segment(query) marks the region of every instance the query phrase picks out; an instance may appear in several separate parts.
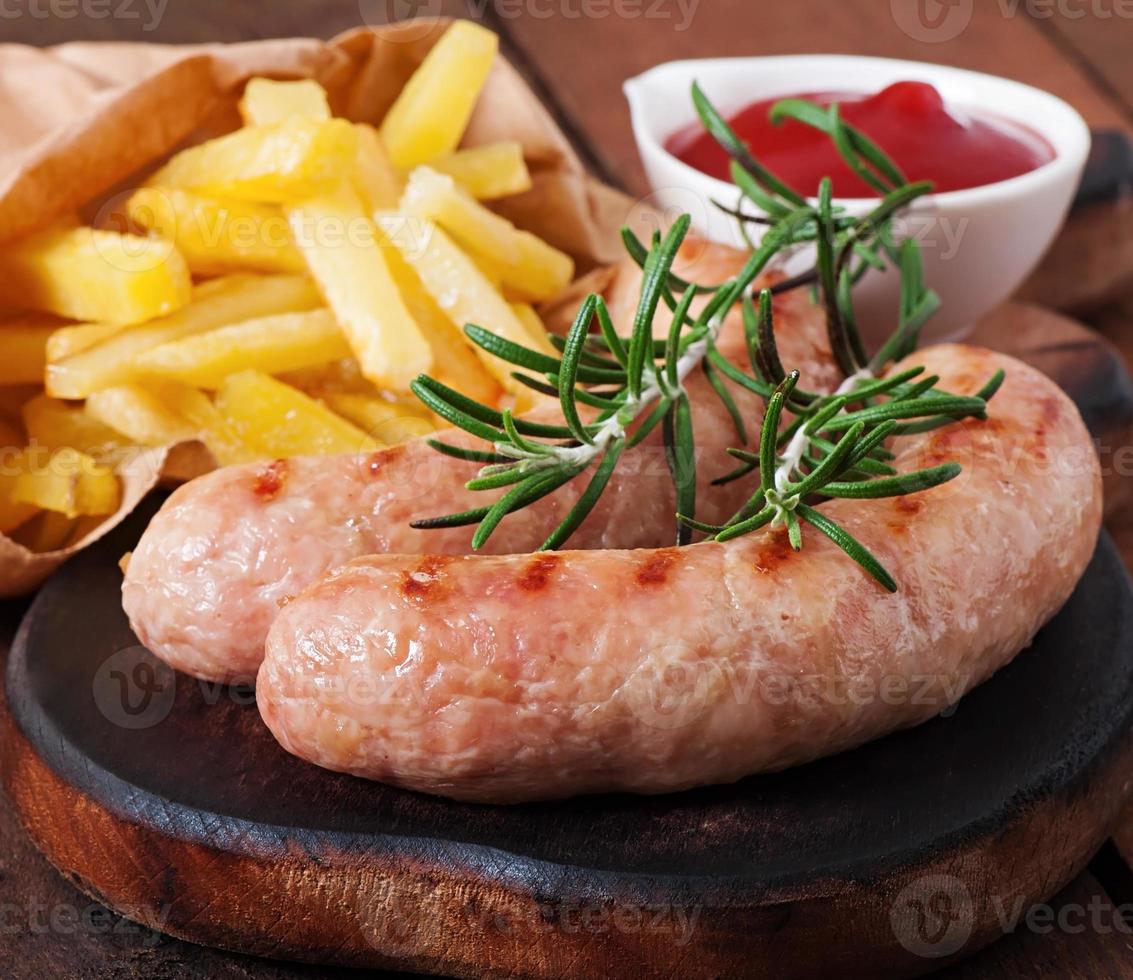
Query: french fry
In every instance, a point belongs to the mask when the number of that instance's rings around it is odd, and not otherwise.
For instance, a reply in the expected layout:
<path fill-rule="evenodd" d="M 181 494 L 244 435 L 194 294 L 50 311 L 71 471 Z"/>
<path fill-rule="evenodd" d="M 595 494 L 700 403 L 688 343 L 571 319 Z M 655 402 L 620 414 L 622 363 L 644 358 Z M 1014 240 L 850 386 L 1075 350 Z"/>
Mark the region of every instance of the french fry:
<path fill-rule="evenodd" d="M 326 309 L 306 312 L 282 314 L 246 321 L 168 343 L 140 355 L 134 363 L 140 373 L 168 380 L 176 380 L 205 389 L 217 389 L 227 375 L 254 368 L 269 374 L 278 374 L 349 357 L 351 350 L 333 314 Z"/>
<path fill-rule="evenodd" d="M 0 386 L 42 384 L 47 361 L 46 350 L 50 337 L 58 328 L 58 323 L 47 323 L 27 317 L 23 322 L 15 321 L 0 322 Z"/>
<path fill-rule="evenodd" d="M 494 33 L 468 21 L 455 21 L 430 51 L 389 110 L 381 126 L 381 134 L 395 166 L 406 170 L 451 152 L 457 148 L 498 50 L 498 39 Z"/>
<path fill-rule="evenodd" d="M 162 241 L 84 227 L 38 234 L 0 250 L 0 299 L 5 305 L 45 311 L 78 320 L 123 323 L 136 323 L 174 312 L 190 300 L 191 278 L 184 259 L 171 244 Z"/>
<path fill-rule="evenodd" d="M 199 276 L 210 276 L 246 270 L 269 272 L 303 272 L 306 266 L 292 242 L 286 219 L 277 207 L 235 200 L 221 201 L 174 188 L 142 188 L 129 197 L 125 208 L 132 222 L 156 235 L 172 242 L 185 259 L 191 272 Z"/>
<path fill-rule="evenodd" d="M 330 408 L 369 434 L 381 444 L 395 445 L 436 431 L 436 427 L 429 416 L 402 402 L 386 400 L 379 395 L 373 395 L 339 392 L 331 392 L 324 397 Z"/>
<path fill-rule="evenodd" d="M 168 383 L 154 388 L 166 406 L 186 421 L 195 430 L 195 438 L 202 442 L 221 466 L 236 465 L 261 459 L 265 454 L 244 441 L 236 427 L 225 417 L 204 392 L 186 385 L 175 383 Z"/>
<path fill-rule="evenodd" d="M 396 248 L 384 248 L 384 253 L 395 281 L 407 306 L 430 346 L 434 362 L 432 373 L 438 380 L 485 404 L 495 404 L 502 392 L 499 385 L 477 356 L 470 343 L 441 309 L 427 290 L 416 272 Z"/>
<path fill-rule="evenodd" d="M 42 454 L 28 451 L 26 469 L 16 477 L 11 494 L 11 501 L 63 514 L 70 518 L 86 515 L 104 515 L 112 513 L 117 509 L 120 501 L 120 486 L 117 478 L 111 469 L 98 463 L 88 455 L 71 448 L 62 448 L 45 460 L 41 459 Z"/>
<path fill-rule="evenodd" d="M 264 126 L 279 123 L 292 116 L 299 116 L 316 120 L 330 120 L 331 113 L 325 89 L 314 80 L 281 81 L 258 77 L 250 80 L 247 84 L 239 104 L 242 119 L 247 126 Z"/>
<path fill-rule="evenodd" d="M 476 199 L 487 200 L 526 192 L 532 188 L 532 180 L 525 161 L 521 144 L 514 141 L 503 141 L 460 150 L 432 161 L 430 165 L 433 169 L 454 179 L 462 189 Z M 380 209 L 381 205 L 374 205 L 374 210 Z"/>
<path fill-rule="evenodd" d="M 533 341 L 527 329 L 500 294 L 484 276 L 473 261 L 441 230 L 434 225 L 399 214 L 380 216 L 380 225 L 419 276 L 426 289 L 458 330 L 468 323 L 480 325 L 515 343 L 530 347 Z M 511 376 L 512 365 L 476 347 L 476 353 L 505 389 L 517 393 L 527 390 Z M 539 347 L 552 356 L 556 353 L 548 340 Z"/>
<path fill-rule="evenodd" d="M 357 140 L 354 126 L 346 120 L 317 121 L 298 116 L 291 116 L 271 126 L 248 127 L 188 149 L 176 155 L 146 183 L 152 187 L 172 187 L 189 190 L 207 196 L 270 203 L 293 202 L 331 189 L 352 164 L 356 154 Z"/>
<path fill-rule="evenodd" d="M 513 312 L 528 331 L 533 346 L 538 346 L 541 350 L 548 340 L 548 333 L 544 324 L 537 311 L 529 303 L 518 302 L 509 304 Z"/>
<path fill-rule="evenodd" d="M 107 340 L 131 326 L 127 324 L 86 323 L 62 327 L 55 330 L 48 339 L 46 346 L 46 358 L 49 363 L 57 362 L 87 350 Z"/>
<path fill-rule="evenodd" d="M 375 211 L 392 209 L 396 206 L 402 192 L 404 182 L 392 164 L 378 131 L 371 126 L 362 123 L 356 125 L 358 140 L 358 150 L 351 179 L 365 206 L 367 215 Z"/>
<path fill-rule="evenodd" d="M 245 443 L 255 447 L 266 457 L 345 454 L 367 452 L 379 448 L 377 442 L 366 433 L 332 412 L 326 406 L 284 383 L 257 371 L 245 371 L 228 377 L 217 393 L 216 407 Z"/>
<path fill-rule="evenodd" d="M 279 379 L 287 384 L 315 397 L 321 397 L 324 391 L 346 391 L 372 393 L 379 389 L 364 377 L 356 359 L 351 357 L 340 360 L 281 374 Z"/>
<path fill-rule="evenodd" d="M 430 369 L 433 359 L 431 349 L 410 314 L 394 282 L 374 228 L 357 193 L 344 182 L 335 192 L 308 200 L 288 213 L 293 235 L 308 264 L 309 269 L 350 344 L 365 376 L 376 384 L 404 390 L 417 375 Z"/>
<path fill-rule="evenodd" d="M 433 432 L 441 421 L 407 393 L 411 380 L 426 372 L 485 405 L 523 401 L 531 393 L 511 377 L 512 366 L 473 346 L 462 329 L 475 322 L 514 342 L 556 354 L 531 303 L 557 293 L 573 274 L 571 259 L 478 203 L 531 190 L 532 180 L 519 142 L 457 149 L 499 49 L 496 36 L 470 22 L 456 22 L 436 44 L 390 108 L 380 128 L 332 117 L 327 92 L 315 81 L 250 80 L 239 105 L 245 128 L 176 154 L 98 228 L 81 227 L 75 214 L 0 250 L 0 308 L 67 318 L 0 321 L 0 531 L 36 551 L 52 551 L 75 541 L 120 505 L 122 490 L 114 468 L 140 446 L 177 446 L 197 454 L 194 471 L 276 457 L 367 452 Z"/>
<path fill-rule="evenodd" d="M 486 280 L 498 291 L 502 293 L 504 288 L 500 267 L 485 253 L 466 249 L 465 253 L 480 271 Z"/>
<path fill-rule="evenodd" d="M 503 283 L 534 299 L 548 299 L 563 289 L 573 278 L 573 261 L 564 253 L 548 245 L 533 234 L 518 229 L 510 222 L 486 208 L 457 185 L 453 178 L 427 167 L 419 167 L 411 174 L 401 201 L 401 210 L 418 217 L 433 220 L 450 233 L 470 252 L 486 257 Z"/>
<path fill-rule="evenodd" d="M 85 402 L 85 411 L 89 416 L 138 445 L 153 446 L 174 445 L 198 438 L 198 429 L 168 405 L 176 399 L 170 396 L 162 397 L 163 385 L 128 384 L 94 392 Z"/>
<path fill-rule="evenodd" d="M 75 449 L 99 463 L 113 466 L 125 456 L 129 447 L 119 434 L 86 413 L 81 406 L 67 403 L 42 394 L 32 399 L 23 406 L 22 417 L 29 443 L 52 450 Z"/>
<path fill-rule="evenodd" d="M 318 292 L 306 276 L 234 276 L 205 283 L 195 289 L 193 303 L 171 316 L 123 331 L 101 344 L 47 366 L 47 393 L 60 398 L 81 399 L 102 388 L 114 386 L 135 379 L 134 359 L 154 347 L 244 320 L 281 313 L 307 311 L 323 305 Z"/>

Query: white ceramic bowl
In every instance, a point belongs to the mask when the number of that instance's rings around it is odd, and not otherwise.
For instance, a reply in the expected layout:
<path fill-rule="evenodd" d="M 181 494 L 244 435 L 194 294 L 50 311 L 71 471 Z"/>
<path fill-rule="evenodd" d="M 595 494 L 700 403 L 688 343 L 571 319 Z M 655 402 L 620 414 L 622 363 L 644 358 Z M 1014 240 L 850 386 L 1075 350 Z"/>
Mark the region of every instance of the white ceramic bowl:
<path fill-rule="evenodd" d="M 625 83 L 637 146 L 654 193 L 650 199 L 671 217 L 689 211 L 695 228 L 714 240 L 742 245 L 736 222 L 713 205 L 713 199 L 733 206 L 739 198 L 737 188 L 680 162 L 663 147 L 668 137 L 697 118 L 689 92 L 695 79 L 725 117 L 754 100 L 818 91 L 859 91 L 872 93 L 903 79 L 935 84 L 949 106 L 989 113 L 1019 122 L 1044 137 L 1056 152 L 1053 160 L 1030 173 L 983 187 L 937 194 L 917 202 L 899 228 L 918 237 L 923 247 L 927 283 L 940 293 L 944 306 L 925 328 L 924 341 L 961 338 L 981 316 L 1010 296 L 1038 263 L 1064 221 L 1089 153 L 1090 133 L 1081 116 L 1065 102 L 1038 89 L 998 77 L 932 64 L 858 56 L 805 55 L 801 56 L 684 60 L 661 65 Z M 899 284 L 893 271 L 867 276 L 858 289 L 859 318 L 867 339 L 876 342 L 894 329 Z M 863 214 L 876 204 L 875 200 L 839 199 L 850 214 Z M 813 259 L 797 255 L 789 268 L 793 272 Z"/>

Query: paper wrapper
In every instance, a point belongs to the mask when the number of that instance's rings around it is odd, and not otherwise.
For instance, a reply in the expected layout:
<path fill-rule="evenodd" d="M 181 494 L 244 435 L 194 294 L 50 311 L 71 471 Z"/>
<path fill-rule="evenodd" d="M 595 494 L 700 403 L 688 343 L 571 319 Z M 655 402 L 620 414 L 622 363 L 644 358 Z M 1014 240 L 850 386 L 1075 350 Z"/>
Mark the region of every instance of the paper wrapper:
<path fill-rule="evenodd" d="M 0 535 L 0 599 L 22 595 L 34 590 L 68 557 L 98 540 L 123 520 L 155 486 L 160 478 L 169 450 L 164 448 L 143 450 L 133 455 L 116 470 L 122 489 L 122 499 L 118 511 L 68 548 L 59 551 L 35 553 L 6 537 Z"/>
<path fill-rule="evenodd" d="M 128 186 L 177 148 L 238 127 L 237 101 L 248 78 L 259 75 L 281 78 L 315 78 L 328 90 L 335 113 L 357 121 L 379 123 L 400 89 L 449 22 L 438 18 L 354 31 L 327 42 L 303 38 L 230 45 L 180 46 L 126 44 L 71 44 L 45 50 L 0 44 L 0 243 L 36 231 L 60 215 L 80 209 L 89 219 L 104 199 Z M 500 57 L 492 72 L 467 131 L 465 146 L 507 139 L 521 141 L 533 179 L 533 190 L 497 204 L 508 218 L 574 256 L 580 273 L 623 257 L 617 231 L 624 222 L 648 221 L 648 209 L 589 178 L 567 140 L 516 71 Z M 93 533 L 64 551 L 38 555 L 0 536 L 0 597 L 33 591 L 61 562 L 114 527 L 158 481 L 166 450 L 140 454 L 123 478 L 123 507 Z"/>

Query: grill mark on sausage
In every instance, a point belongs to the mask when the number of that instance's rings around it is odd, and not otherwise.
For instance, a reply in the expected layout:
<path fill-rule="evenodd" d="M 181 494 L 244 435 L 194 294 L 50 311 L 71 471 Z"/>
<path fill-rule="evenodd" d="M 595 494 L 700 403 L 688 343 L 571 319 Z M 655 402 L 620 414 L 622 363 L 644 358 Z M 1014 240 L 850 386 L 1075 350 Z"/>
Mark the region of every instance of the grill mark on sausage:
<path fill-rule="evenodd" d="M 899 496 L 894 499 L 894 507 L 901 515 L 913 516 L 920 512 L 923 506 L 923 502 L 915 496 Z"/>
<path fill-rule="evenodd" d="M 902 536 L 907 534 L 909 530 L 909 522 L 923 509 L 923 501 L 913 496 L 899 496 L 892 499 L 892 504 L 895 515 L 894 519 L 886 522 L 886 525 L 892 535 Z"/>
<path fill-rule="evenodd" d="M 521 573 L 517 581 L 518 586 L 522 591 L 534 593 L 546 588 L 553 572 L 561 560 L 561 556 L 549 553 L 534 556 Z"/>
<path fill-rule="evenodd" d="M 397 459 L 404 451 L 404 445 L 398 445 L 372 453 L 366 461 L 366 470 L 371 477 L 377 477 L 384 467 Z"/>
<path fill-rule="evenodd" d="M 651 587 L 663 585 L 668 578 L 670 573 L 679 562 L 678 551 L 674 548 L 657 549 L 637 568 L 635 578 L 638 585 L 645 587 Z"/>
<path fill-rule="evenodd" d="M 288 460 L 278 459 L 259 470 L 255 476 L 252 489 L 255 496 L 265 502 L 273 499 L 279 495 L 287 479 L 289 468 Z"/>
<path fill-rule="evenodd" d="M 754 566 L 757 571 L 764 574 L 773 572 L 789 560 L 795 553 L 790 543 L 786 529 L 778 529 L 768 538 L 762 546 L 754 561 Z"/>
<path fill-rule="evenodd" d="M 955 461 L 964 466 L 971 457 L 972 453 L 984 451 L 995 444 L 992 440 L 998 437 L 1001 441 L 1014 435 L 1010 430 L 1019 428 L 1005 424 L 1003 420 L 992 415 L 985 419 L 965 418 L 935 432 L 925 446 L 922 465 L 932 466 Z"/>
<path fill-rule="evenodd" d="M 1043 439 L 1051 427 L 1057 426 L 1061 420 L 1062 412 L 1060 403 L 1057 399 L 1050 397 L 1044 397 L 1040 404 L 1040 418 L 1035 428 L 1034 434 L 1038 438 Z"/>
<path fill-rule="evenodd" d="M 442 571 L 454 560 L 451 556 L 435 555 L 424 555 L 414 571 L 402 571 L 401 576 L 400 590 L 405 597 L 419 602 L 434 600 L 443 593 Z"/>

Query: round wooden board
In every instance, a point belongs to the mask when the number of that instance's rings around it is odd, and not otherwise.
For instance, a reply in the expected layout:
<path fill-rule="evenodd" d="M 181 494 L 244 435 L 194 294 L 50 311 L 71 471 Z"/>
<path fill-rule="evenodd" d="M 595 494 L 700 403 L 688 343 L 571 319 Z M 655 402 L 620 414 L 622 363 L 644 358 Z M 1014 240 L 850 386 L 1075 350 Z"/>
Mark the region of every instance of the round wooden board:
<path fill-rule="evenodd" d="M 1104 537 L 1079 590 L 1031 648 L 946 717 L 843 755 L 780 774 L 663 798 L 608 797 L 512 808 L 460 805 L 321 771 L 283 753 L 264 728 L 248 695 L 176 677 L 136 644 L 119 606 L 117 561 L 149 518 L 149 506 L 112 537 L 67 566 L 41 593 L 25 620 L 9 661 L 8 698 L 12 717 L 2 738 L 8 793 L 39 848 L 85 891 L 131 918 L 192 941 L 268 956 L 452 974 L 556 977 L 914 975 L 974 951 L 999 934 L 1012 909 L 1055 893 L 1096 850 L 1127 791 L 1133 716 L 1133 596 L 1120 561 Z"/>

